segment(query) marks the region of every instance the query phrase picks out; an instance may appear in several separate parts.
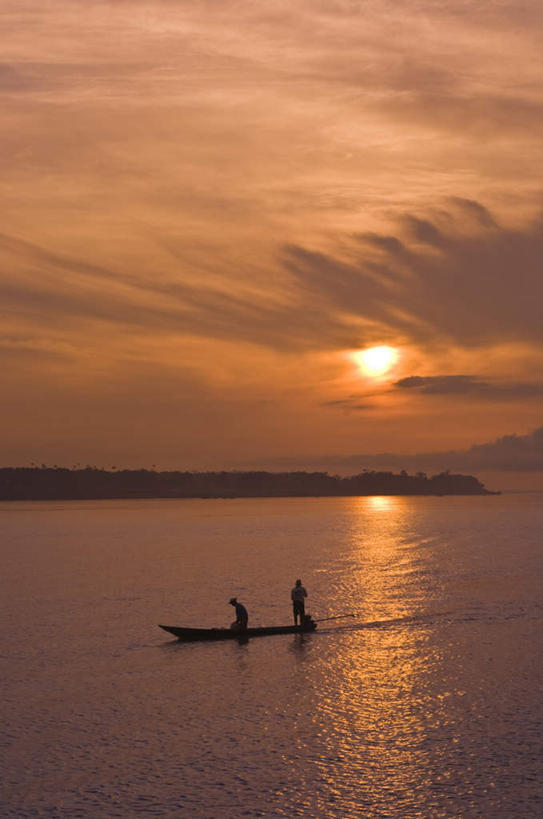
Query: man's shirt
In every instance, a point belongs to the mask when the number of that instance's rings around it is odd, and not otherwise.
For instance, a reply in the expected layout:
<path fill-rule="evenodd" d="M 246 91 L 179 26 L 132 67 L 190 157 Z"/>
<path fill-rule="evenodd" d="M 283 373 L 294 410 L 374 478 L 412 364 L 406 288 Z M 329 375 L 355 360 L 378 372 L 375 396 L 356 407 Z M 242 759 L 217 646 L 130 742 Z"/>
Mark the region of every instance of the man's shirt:
<path fill-rule="evenodd" d="M 305 597 L 307 597 L 307 592 L 303 586 L 295 586 L 291 592 L 291 599 L 294 601 L 303 602 Z"/>

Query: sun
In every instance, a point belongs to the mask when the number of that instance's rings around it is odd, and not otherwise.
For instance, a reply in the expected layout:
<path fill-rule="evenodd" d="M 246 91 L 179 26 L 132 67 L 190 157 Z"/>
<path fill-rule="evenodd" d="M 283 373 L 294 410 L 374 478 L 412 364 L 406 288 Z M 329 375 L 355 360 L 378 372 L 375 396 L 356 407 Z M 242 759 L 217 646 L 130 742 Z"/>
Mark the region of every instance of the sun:
<path fill-rule="evenodd" d="M 358 351 L 352 354 L 352 358 L 363 373 L 368 376 L 373 377 L 379 377 L 386 374 L 393 366 L 396 362 L 398 358 L 398 350 L 389 346 L 377 346 Z"/>

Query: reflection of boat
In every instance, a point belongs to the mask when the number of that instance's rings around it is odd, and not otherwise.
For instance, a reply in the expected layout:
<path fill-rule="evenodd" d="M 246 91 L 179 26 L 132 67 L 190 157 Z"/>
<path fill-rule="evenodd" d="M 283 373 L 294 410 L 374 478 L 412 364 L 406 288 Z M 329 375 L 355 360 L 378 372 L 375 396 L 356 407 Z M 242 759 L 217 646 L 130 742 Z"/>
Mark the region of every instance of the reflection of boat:
<path fill-rule="evenodd" d="M 286 634 L 307 633 L 315 630 L 317 625 L 313 620 L 309 619 L 303 627 L 297 626 L 282 626 L 260 627 L 248 628 L 244 631 L 222 628 L 196 628 L 180 627 L 160 625 L 159 627 L 170 633 L 182 641 L 192 641 L 234 639 L 243 639 L 251 637 Z"/>

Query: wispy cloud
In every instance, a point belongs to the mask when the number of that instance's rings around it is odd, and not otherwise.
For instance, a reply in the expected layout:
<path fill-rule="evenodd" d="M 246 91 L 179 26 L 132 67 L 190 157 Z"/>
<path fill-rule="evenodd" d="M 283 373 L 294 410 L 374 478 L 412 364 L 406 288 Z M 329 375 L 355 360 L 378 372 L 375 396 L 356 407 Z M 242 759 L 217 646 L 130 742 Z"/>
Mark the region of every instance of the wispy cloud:
<path fill-rule="evenodd" d="M 404 337 L 421 346 L 452 343 L 467 348 L 510 342 L 540 344 L 543 340 L 539 306 L 543 295 L 543 279 L 540 274 L 543 242 L 539 221 L 523 229 L 499 228 L 490 213 L 478 202 L 461 202 L 423 218 L 409 214 L 403 218 L 397 234 L 357 233 L 335 254 L 294 245 L 285 246 L 279 260 L 278 279 L 241 284 L 236 271 L 188 270 L 180 258 L 178 270 L 172 267 L 173 254 L 167 246 L 164 266 L 154 278 L 120 270 L 114 259 L 109 266 L 97 264 L 9 235 L 0 236 L 0 253 L 4 261 L 4 273 L 0 272 L 0 286 L 6 311 L 39 323 L 70 322 L 78 318 L 95 319 L 148 332 L 188 334 L 228 341 L 243 341 L 283 351 L 342 350 L 371 344 L 378 335 L 392 340 Z M 495 397 L 529 397 L 541 394 L 539 381 L 524 382 L 466 374 L 407 375 L 396 381 L 395 388 L 427 395 L 450 394 Z"/>

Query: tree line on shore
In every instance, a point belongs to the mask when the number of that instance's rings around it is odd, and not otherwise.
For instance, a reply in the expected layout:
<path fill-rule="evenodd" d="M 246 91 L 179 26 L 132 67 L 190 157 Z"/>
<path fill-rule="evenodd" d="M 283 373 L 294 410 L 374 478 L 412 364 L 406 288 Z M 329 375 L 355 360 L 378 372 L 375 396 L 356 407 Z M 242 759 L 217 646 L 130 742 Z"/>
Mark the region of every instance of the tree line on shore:
<path fill-rule="evenodd" d="M 442 472 L 430 477 L 421 472 L 411 476 L 403 470 L 398 473 L 366 470 L 359 474 L 347 477 L 331 475 L 326 472 L 307 472 L 227 471 L 207 472 L 107 469 L 93 467 L 79 468 L 43 467 L 0 467 L 0 500 L 59 500 L 82 499 L 175 498 L 298 497 L 385 495 L 492 495 L 475 476 Z"/>

